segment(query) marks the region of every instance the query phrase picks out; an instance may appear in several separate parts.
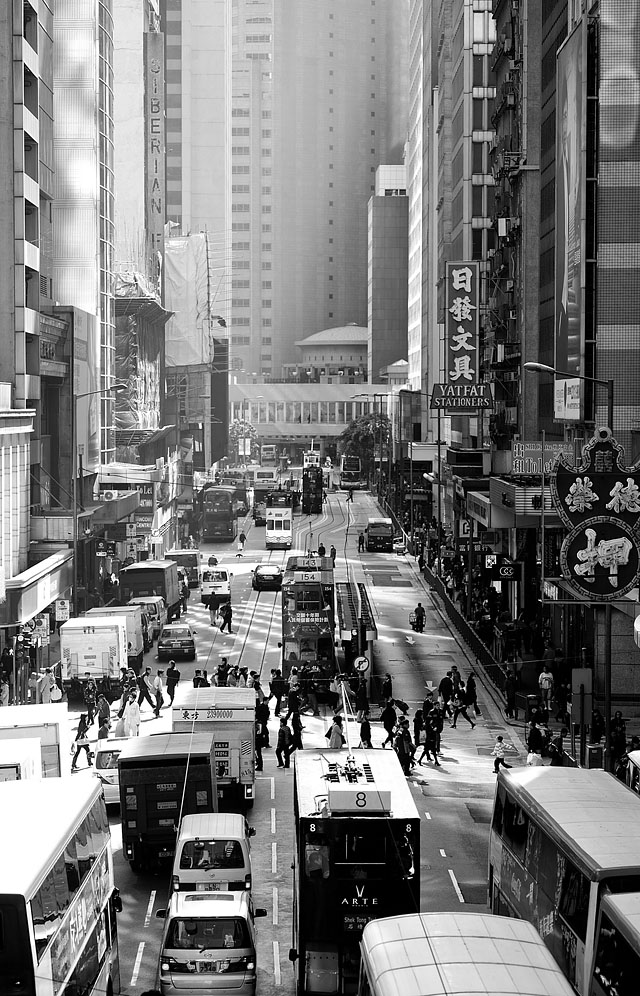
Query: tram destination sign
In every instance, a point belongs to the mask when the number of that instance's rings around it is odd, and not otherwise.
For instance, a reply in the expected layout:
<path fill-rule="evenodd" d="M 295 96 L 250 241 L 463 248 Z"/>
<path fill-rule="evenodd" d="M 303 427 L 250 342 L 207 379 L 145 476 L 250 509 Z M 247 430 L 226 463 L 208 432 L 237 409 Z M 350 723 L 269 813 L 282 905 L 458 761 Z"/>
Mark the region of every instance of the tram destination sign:
<path fill-rule="evenodd" d="M 493 408 L 493 399 L 491 391 L 491 385 L 487 383 L 470 384 L 466 383 L 458 384 L 438 383 L 433 385 L 430 406 L 431 410 L 442 410 L 449 414 L 474 414 L 478 409 L 487 410 Z"/>

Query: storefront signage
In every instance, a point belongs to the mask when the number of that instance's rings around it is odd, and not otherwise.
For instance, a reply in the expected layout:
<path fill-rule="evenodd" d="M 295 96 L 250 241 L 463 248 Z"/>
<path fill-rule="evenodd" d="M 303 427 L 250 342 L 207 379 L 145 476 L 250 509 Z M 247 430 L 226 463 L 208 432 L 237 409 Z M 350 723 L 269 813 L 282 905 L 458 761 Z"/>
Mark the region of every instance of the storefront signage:
<path fill-rule="evenodd" d="M 520 440 L 511 444 L 512 456 L 512 473 L 522 475 L 531 475 L 535 476 L 548 475 L 553 472 L 557 458 L 560 454 L 564 454 L 568 460 L 573 459 L 574 453 L 573 443 L 561 442 L 545 442 L 533 440 L 532 441 Z"/>
<path fill-rule="evenodd" d="M 446 266 L 446 274 L 445 355 L 446 359 L 445 374 L 447 383 L 451 385 L 476 385 L 479 381 L 478 333 L 479 327 L 479 264 L 475 262 L 448 262 Z"/>
<path fill-rule="evenodd" d="M 562 521 L 570 530 L 563 543 L 560 555 L 560 564 L 563 575 L 577 593 L 591 600 L 608 601 L 622 596 L 635 587 L 640 567 L 640 465 L 624 466 L 624 449 L 612 437 L 609 429 L 600 428 L 583 449 L 582 462 L 578 467 L 570 465 L 563 455 L 558 458 L 555 475 L 551 480 L 553 501 Z"/>
<path fill-rule="evenodd" d="M 431 409 L 447 410 L 447 414 L 454 414 L 458 413 L 469 414 L 470 410 L 483 409 L 491 409 L 493 405 L 493 399 L 490 385 L 485 383 L 481 384 L 452 384 L 438 383 L 433 385 L 430 405 Z"/>

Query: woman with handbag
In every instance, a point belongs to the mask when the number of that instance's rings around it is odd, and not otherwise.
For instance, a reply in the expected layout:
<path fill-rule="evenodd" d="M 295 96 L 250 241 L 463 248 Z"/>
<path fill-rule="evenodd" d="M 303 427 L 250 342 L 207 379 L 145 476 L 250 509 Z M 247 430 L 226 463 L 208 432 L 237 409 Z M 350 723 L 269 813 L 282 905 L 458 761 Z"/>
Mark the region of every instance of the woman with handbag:
<path fill-rule="evenodd" d="M 86 752 L 88 766 L 92 766 L 92 755 L 90 749 L 90 742 L 88 736 L 89 725 L 87 719 L 87 714 L 81 714 L 75 741 L 75 751 L 72 762 L 71 771 L 77 770 L 77 760 L 81 750 L 84 749 Z"/>

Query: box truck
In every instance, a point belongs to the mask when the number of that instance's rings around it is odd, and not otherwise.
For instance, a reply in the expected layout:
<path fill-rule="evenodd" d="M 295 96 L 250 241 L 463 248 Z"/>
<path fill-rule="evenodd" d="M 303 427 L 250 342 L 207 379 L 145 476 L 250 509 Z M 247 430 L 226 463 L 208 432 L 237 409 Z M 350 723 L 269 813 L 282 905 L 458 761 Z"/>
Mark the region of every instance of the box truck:
<path fill-rule="evenodd" d="M 128 666 L 134 668 L 137 674 L 142 664 L 144 652 L 152 646 L 148 620 L 141 605 L 128 605 L 126 606 L 108 606 L 90 609 L 85 614 L 84 618 L 121 618 L 125 621 L 126 629 Z"/>
<path fill-rule="evenodd" d="M 70 619 L 61 626 L 60 638 L 61 665 L 63 686 L 69 698 L 83 698 L 84 686 L 89 676 L 93 678 L 99 690 L 107 694 L 113 691 L 119 691 L 121 686 L 121 667 L 126 667 L 128 662 L 127 645 L 127 622 L 125 618 L 91 615 Z"/>
<path fill-rule="evenodd" d="M 46 778 L 52 777 L 71 776 L 71 738 L 70 721 L 66 702 L 53 704 L 32 704 L 11 706 L 0 708 L 0 743 L 37 739 L 40 744 L 40 760 L 42 776 Z"/>
<path fill-rule="evenodd" d="M 120 590 L 120 603 L 125 606 L 130 600 L 152 595 L 164 597 L 167 608 L 167 622 L 180 617 L 181 612 L 180 589 L 177 564 L 170 560 L 138 562 L 120 570 L 119 576 Z"/>

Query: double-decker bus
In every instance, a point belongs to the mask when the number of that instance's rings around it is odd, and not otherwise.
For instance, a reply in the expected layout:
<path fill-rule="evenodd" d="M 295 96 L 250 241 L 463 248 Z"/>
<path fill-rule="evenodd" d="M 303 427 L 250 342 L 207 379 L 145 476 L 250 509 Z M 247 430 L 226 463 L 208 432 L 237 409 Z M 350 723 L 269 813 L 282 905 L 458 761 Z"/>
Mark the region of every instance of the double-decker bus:
<path fill-rule="evenodd" d="M 277 467 L 279 462 L 277 449 L 277 445 L 273 444 L 265 444 L 260 447 L 260 462 L 263 467 Z"/>
<path fill-rule="evenodd" d="M 448 996 L 452 993 L 481 993 L 485 996 L 572 996 L 573 990 L 533 926 L 526 922 L 484 913 L 432 912 L 377 919 L 366 924 L 360 945 L 361 961 L 357 996 L 432 996 Z"/>
<path fill-rule="evenodd" d="M 295 556 L 288 558 L 282 584 L 282 661 L 283 673 L 287 678 L 292 666 L 303 664 L 308 673 L 316 678 L 322 690 L 334 675 L 336 667 L 334 642 L 335 592 L 333 562 L 330 557 Z"/>
<path fill-rule="evenodd" d="M 360 956 L 359 943 L 366 924 L 375 918 L 418 912 L 420 903 L 420 817 L 395 752 L 365 751 L 352 752 L 331 750 L 306 750 L 295 754 L 294 789 L 294 809 L 296 838 L 293 871 L 293 941 L 290 957 L 297 962 L 297 988 L 299 996 L 314 992 L 341 993 L 356 992 Z"/>
<path fill-rule="evenodd" d="M 0 875 L 0 995 L 5 996 L 103 996 L 120 993 L 117 924 L 116 915 L 122 907 L 114 879 L 109 827 L 101 783 L 92 779 L 57 779 L 38 781 L 25 780 L 0 783 L 0 852 L 3 856 Z"/>
<path fill-rule="evenodd" d="M 228 540 L 236 539 L 237 531 L 238 504 L 235 487 L 217 486 L 208 482 L 194 498 L 195 509 L 201 523 L 201 533 L 203 541 Z"/>
<path fill-rule="evenodd" d="M 267 549 L 281 548 L 290 549 L 292 545 L 293 529 L 293 495 L 287 491 L 270 491 L 266 500 L 266 517 L 265 544 Z"/>
<path fill-rule="evenodd" d="M 302 474 L 302 514 L 318 514 L 322 512 L 324 481 L 323 469 L 319 466 L 310 466 L 304 468 Z"/>
<path fill-rule="evenodd" d="M 359 488 L 363 487 L 362 466 L 360 457 L 349 454 L 343 454 L 340 459 L 340 487 L 344 489 Z"/>
<path fill-rule="evenodd" d="M 606 771 L 565 767 L 534 767 L 499 773 L 490 836 L 489 865 L 489 901 L 492 912 L 526 919 L 534 925 L 579 996 L 587 996 L 593 968 L 598 916 L 605 895 L 640 892 L 640 801 L 637 795 Z"/>
<path fill-rule="evenodd" d="M 218 483 L 223 486 L 233 488 L 236 501 L 237 501 L 239 514 L 246 514 L 249 509 L 247 490 L 248 482 L 246 469 L 242 468 L 227 468 L 219 474 L 219 479 Z"/>

